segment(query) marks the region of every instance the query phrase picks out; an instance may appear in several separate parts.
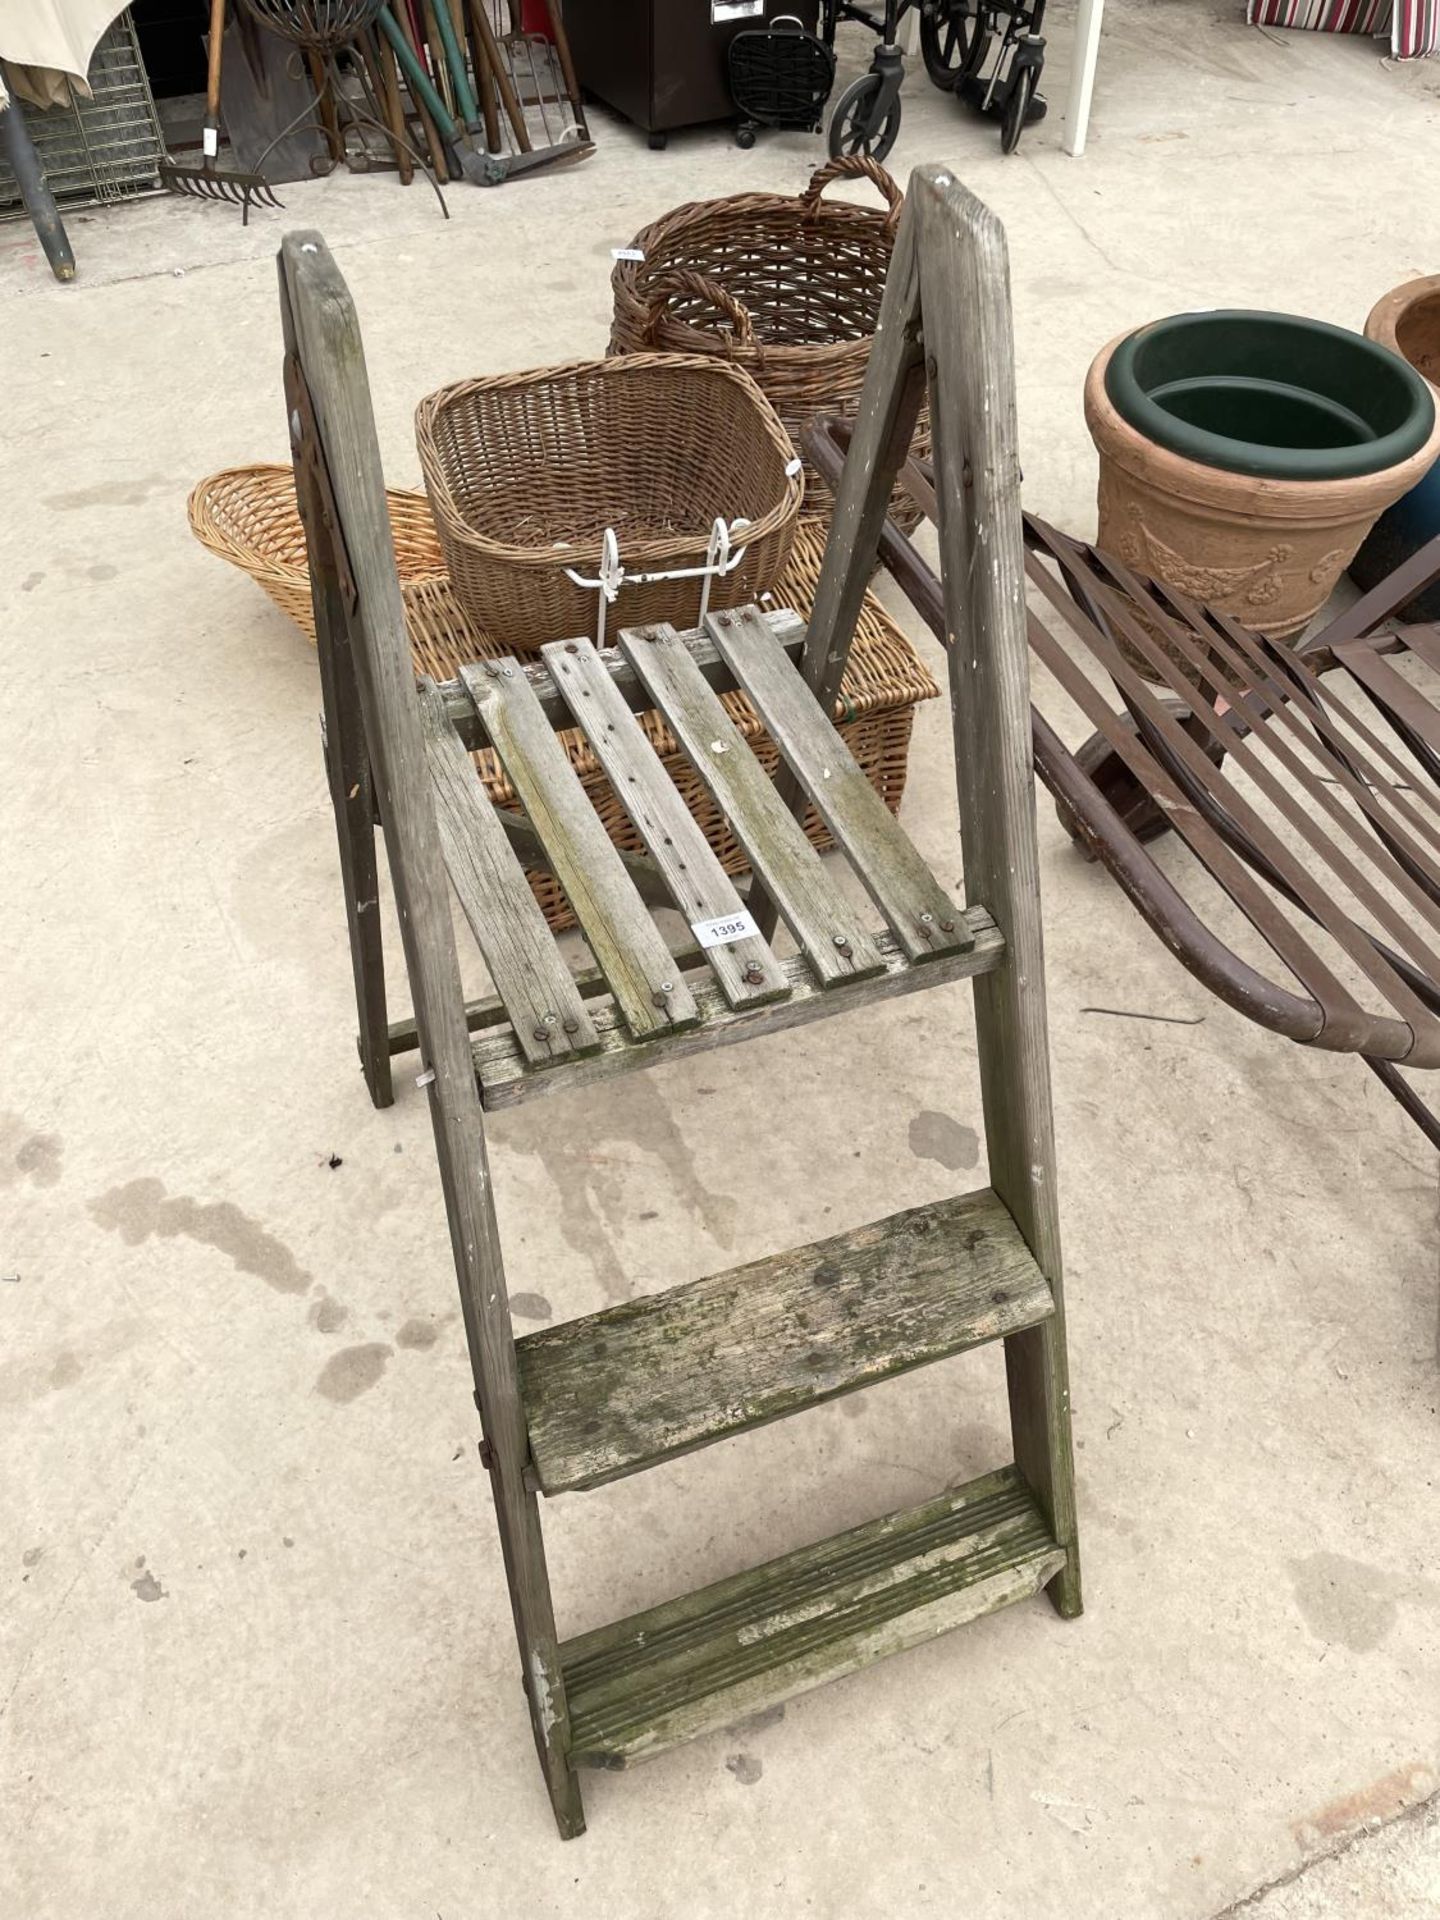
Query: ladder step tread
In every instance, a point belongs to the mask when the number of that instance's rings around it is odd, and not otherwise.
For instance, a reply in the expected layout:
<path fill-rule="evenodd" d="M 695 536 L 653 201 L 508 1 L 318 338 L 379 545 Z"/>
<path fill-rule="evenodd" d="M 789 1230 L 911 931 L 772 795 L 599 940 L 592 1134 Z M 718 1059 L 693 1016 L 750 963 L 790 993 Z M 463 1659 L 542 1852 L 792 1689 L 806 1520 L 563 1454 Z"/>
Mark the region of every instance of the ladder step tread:
<path fill-rule="evenodd" d="M 836 1014 L 869 1013 L 890 999 L 994 972 L 1003 962 L 1006 943 L 985 907 L 973 904 L 959 912 L 966 931 L 963 942 L 915 966 L 892 934 L 880 932 L 874 942 L 880 963 L 879 974 L 854 976 L 828 987 L 819 986 L 806 956 L 795 954 L 778 961 L 779 972 L 787 990 L 782 997 L 760 1004 L 764 996 L 737 1008 L 728 1004 L 720 984 L 697 970 L 682 974 L 699 1016 L 694 1025 L 673 1025 L 638 1040 L 613 1004 L 601 1003 L 590 1008 L 598 1048 L 582 1059 L 577 1053 L 536 1070 L 528 1060 L 513 1025 L 487 1023 L 475 1034 L 472 1050 L 483 1106 L 492 1112 L 550 1092 L 596 1085 L 622 1074 L 788 1030 Z M 396 1028 L 403 1043 L 411 1028 Z"/>
<path fill-rule="evenodd" d="M 562 1644 L 561 1652 L 571 1729 L 570 1760 L 577 1765 L 622 1768 L 1037 1592 L 1064 1566 L 1066 1557 L 1017 1467 L 1008 1466 L 911 1510 L 892 1514 Z"/>
<path fill-rule="evenodd" d="M 912 1368 L 1037 1324 L 1054 1311 L 1052 1292 L 1002 1201 L 989 1189 L 926 1204 L 826 1239 L 522 1337 L 516 1345 L 532 1455 L 540 1486 L 548 1494 L 597 1485 Z"/>

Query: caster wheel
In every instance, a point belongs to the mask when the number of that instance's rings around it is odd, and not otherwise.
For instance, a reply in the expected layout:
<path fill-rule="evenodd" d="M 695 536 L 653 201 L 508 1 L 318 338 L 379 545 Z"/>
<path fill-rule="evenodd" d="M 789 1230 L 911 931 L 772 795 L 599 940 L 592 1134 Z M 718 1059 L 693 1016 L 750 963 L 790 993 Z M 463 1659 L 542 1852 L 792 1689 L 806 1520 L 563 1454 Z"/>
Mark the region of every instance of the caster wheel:
<path fill-rule="evenodd" d="M 1001 130 L 1002 152 L 1007 155 L 1013 153 L 1018 146 L 1025 122 L 1025 115 L 1034 86 L 1034 76 L 1031 69 L 1022 67 L 1013 79 L 1002 117 Z"/>
<path fill-rule="evenodd" d="M 1020 69 L 1015 77 L 1003 109 L 1001 125 L 1001 142 L 1003 154 L 1010 155 L 1017 148 L 1024 128 L 1046 117 L 1047 103 L 1036 91 L 1039 75 L 1038 67 L 1027 66 Z"/>
<path fill-rule="evenodd" d="M 755 146 L 757 137 L 755 127 L 743 125 L 736 130 L 735 137 L 736 145 L 742 149 L 749 150 Z"/>
<path fill-rule="evenodd" d="M 883 161 L 893 147 L 900 126 L 901 106 L 898 97 L 882 122 L 874 123 L 874 110 L 882 89 L 882 77 L 872 70 L 852 84 L 841 96 L 830 119 L 827 146 L 832 158 L 855 154 L 863 155 L 878 162 Z"/>
<path fill-rule="evenodd" d="M 934 10 L 922 9 L 920 20 L 920 45 L 926 71 L 933 84 L 941 90 L 953 91 L 960 79 L 978 71 L 988 49 L 990 37 L 982 26 L 975 0 L 937 0 Z"/>
<path fill-rule="evenodd" d="M 664 151 L 668 145 L 668 134 L 661 132 L 651 132 L 648 136 L 648 145 L 651 151 Z"/>

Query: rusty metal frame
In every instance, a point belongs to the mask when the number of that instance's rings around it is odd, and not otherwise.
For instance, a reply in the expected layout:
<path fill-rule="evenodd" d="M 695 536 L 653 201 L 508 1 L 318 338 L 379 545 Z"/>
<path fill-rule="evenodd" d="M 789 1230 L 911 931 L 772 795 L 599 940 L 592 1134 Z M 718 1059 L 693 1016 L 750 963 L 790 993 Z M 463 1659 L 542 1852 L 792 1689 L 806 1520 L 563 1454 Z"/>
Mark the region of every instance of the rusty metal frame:
<path fill-rule="evenodd" d="M 1267 642 L 1237 622 L 1138 575 L 1097 550 L 1026 516 L 1031 648 L 1098 731 L 1076 754 L 1032 707 L 1034 764 L 1074 839 L 1110 872 L 1147 923 L 1204 987 L 1245 1017 L 1298 1043 L 1360 1055 L 1434 1145 L 1440 1146 L 1440 1123 L 1398 1069 L 1440 1067 L 1440 714 L 1395 669 L 1387 653 L 1403 647 L 1440 672 L 1440 628 L 1387 629 L 1401 605 L 1440 575 L 1438 538 L 1331 623 L 1299 653 Z M 1294 986 L 1256 968 L 1211 928 L 1145 849 L 1144 841 L 1172 828 L 1257 932 Z M 943 646 L 946 633 L 938 580 L 908 538 L 887 520 L 879 557 Z M 811 428 L 806 448 L 826 480 L 837 480 L 849 436 L 843 422 Z M 1322 931 L 1383 1005 L 1363 1006 L 1305 932 Z M 935 507 L 929 472 L 911 459 L 900 479 L 930 518 Z M 1118 711 L 1081 664 L 1097 666 L 1122 703 Z M 1367 697 L 1369 715 L 1357 713 L 1344 697 L 1352 682 Z M 1258 794 L 1286 828 L 1279 834 L 1251 797 Z M 1347 893 L 1373 925 L 1363 923 L 1343 902 Z"/>

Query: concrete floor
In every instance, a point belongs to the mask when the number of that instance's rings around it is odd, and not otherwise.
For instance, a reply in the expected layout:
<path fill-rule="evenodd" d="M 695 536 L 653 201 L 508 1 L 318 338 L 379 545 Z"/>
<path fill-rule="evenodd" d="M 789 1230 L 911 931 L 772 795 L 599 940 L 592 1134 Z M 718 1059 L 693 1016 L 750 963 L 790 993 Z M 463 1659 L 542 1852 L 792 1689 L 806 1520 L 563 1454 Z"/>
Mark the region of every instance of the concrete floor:
<path fill-rule="evenodd" d="M 1360 1066 L 1270 1040 L 1206 997 L 1040 811 L 1088 1610 L 1070 1625 L 1028 1604 L 630 1774 L 587 1779 L 588 1837 L 556 1842 L 520 1699 L 423 1096 L 373 1113 L 358 1075 L 311 650 L 248 582 L 200 552 L 184 526 L 186 490 L 212 468 L 285 456 L 272 250 L 287 225 L 323 229 L 358 297 L 390 480 L 414 484 L 413 403 L 443 379 L 601 350 L 611 248 L 676 201 L 748 186 L 795 189 L 821 157 L 817 141 L 786 135 L 739 154 L 719 131 L 677 138 L 664 157 L 605 119 L 588 166 L 488 195 L 457 189 L 446 226 L 425 191 L 349 176 L 288 191 L 284 216 L 162 202 L 72 220 L 81 280 L 54 287 L 25 229 L 0 228 L 9 476 L 4 532 L 5 1030 L 1 1100 L 0 1497 L 0 1914 L 7 1920 L 334 1916 L 838 1914 L 1188 1920 L 1247 1902 L 1267 1918 L 1440 1913 L 1440 1841 L 1421 1813 L 1440 1772 L 1435 1158 Z M 1028 502 L 1065 526 L 1092 527 L 1094 475 L 1079 386 L 1094 348 L 1121 328 L 1187 305 L 1280 305 L 1357 325 L 1381 290 L 1436 265 L 1429 188 L 1440 160 L 1440 68 L 1384 66 L 1366 42 L 1248 31 L 1227 8 L 1111 0 L 1088 157 L 1062 157 L 1056 116 L 1003 163 L 995 140 L 912 75 L 896 168 L 943 158 L 1003 213 L 1013 253 Z M 844 1020 L 519 1111 L 490 1130 L 520 1325 L 581 1312 L 983 1180 L 967 994 L 899 1002 L 865 1052 Z M 1006 1457 L 998 1368 L 983 1355 L 935 1369 L 547 1513 L 562 1630 L 577 1630 L 966 1477 Z M 905 817 L 943 875 L 956 876 L 944 712 L 922 712 Z M 1067 73 L 1071 12 L 1060 0 L 1050 25 L 1056 98 Z M 1196 1020 L 1193 1026 L 1093 1014 L 1096 1005 Z"/>

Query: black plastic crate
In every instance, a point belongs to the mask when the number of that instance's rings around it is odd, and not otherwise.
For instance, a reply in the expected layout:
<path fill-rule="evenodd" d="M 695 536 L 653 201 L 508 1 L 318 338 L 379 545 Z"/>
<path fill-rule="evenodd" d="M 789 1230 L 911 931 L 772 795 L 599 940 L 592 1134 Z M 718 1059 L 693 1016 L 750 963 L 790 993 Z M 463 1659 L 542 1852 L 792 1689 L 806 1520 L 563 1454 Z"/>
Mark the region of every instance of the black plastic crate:
<path fill-rule="evenodd" d="M 818 131 L 834 81 L 836 61 L 833 50 L 806 28 L 797 16 L 778 16 L 765 27 L 741 31 L 730 43 L 728 54 L 730 85 L 736 107 L 745 120 L 737 136 L 746 146 L 753 141 L 753 126 L 761 125 L 782 130 Z"/>

